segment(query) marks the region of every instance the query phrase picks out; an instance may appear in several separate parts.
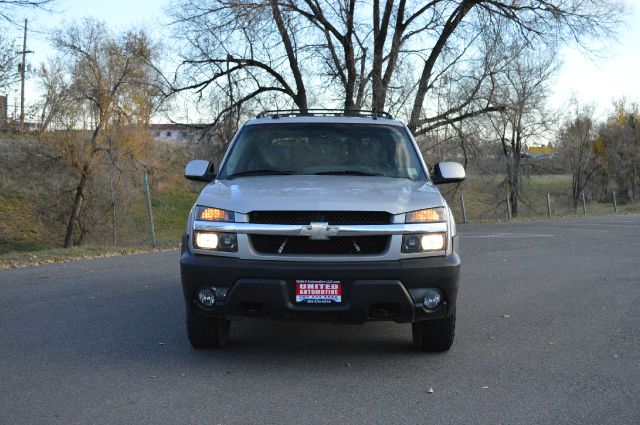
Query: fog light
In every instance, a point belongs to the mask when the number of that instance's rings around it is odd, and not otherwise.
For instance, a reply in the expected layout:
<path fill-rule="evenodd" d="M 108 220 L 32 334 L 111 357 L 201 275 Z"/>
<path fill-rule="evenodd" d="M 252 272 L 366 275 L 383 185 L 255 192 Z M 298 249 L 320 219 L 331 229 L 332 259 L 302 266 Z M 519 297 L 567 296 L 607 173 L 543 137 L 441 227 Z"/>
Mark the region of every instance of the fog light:
<path fill-rule="evenodd" d="M 436 290 L 428 290 L 425 295 L 423 301 L 423 305 L 424 309 L 429 310 L 434 310 L 441 304 L 442 298 L 440 292 Z"/>
<path fill-rule="evenodd" d="M 421 243 L 422 249 L 425 251 L 436 251 L 443 250 L 445 245 L 445 240 L 443 234 L 430 234 L 422 236 Z"/>
<path fill-rule="evenodd" d="M 210 307 L 214 305 L 216 300 L 216 288 L 210 287 L 212 288 L 203 288 L 199 290 L 197 296 L 198 296 L 198 300 L 202 305 L 206 307 Z"/>
<path fill-rule="evenodd" d="M 214 233 L 206 232 L 195 232 L 195 246 L 200 249 L 208 249 L 213 250 L 217 249 L 219 241 L 218 234 Z"/>

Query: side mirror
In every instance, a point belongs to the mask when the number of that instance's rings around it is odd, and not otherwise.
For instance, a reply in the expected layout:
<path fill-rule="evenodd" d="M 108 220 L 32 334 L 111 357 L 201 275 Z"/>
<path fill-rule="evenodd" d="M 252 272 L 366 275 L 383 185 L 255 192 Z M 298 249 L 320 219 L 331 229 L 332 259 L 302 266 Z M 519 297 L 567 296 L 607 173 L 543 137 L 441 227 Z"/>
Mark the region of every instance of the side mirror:
<path fill-rule="evenodd" d="M 211 162 L 204 160 L 191 160 L 186 166 L 184 175 L 186 179 L 197 181 L 211 182 L 216 176 L 213 165 Z"/>
<path fill-rule="evenodd" d="M 462 165 L 456 162 L 442 162 L 434 165 L 434 170 L 431 176 L 431 179 L 434 184 L 441 184 L 461 182 L 465 179 L 466 175 L 465 171 Z"/>

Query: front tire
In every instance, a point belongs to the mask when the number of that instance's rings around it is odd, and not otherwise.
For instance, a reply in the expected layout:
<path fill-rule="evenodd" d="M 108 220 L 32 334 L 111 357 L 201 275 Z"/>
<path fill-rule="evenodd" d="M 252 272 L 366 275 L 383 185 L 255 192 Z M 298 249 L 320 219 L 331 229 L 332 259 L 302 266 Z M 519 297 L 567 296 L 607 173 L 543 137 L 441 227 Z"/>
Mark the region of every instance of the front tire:
<path fill-rule="evenodd" d="M 439 352 L 448 351 L 451 347 L 454 340 L 456 315 L 455 317 L 455 312 L 444 319 L 429 320 L 412 323 L 412 329 L 413 343 L 419 350 L 429 352 Z"/>
<path fill-rule="evenodd" d="M 227 342 L 230 329 L 230 322 L 226 319 L 203 317 L 198 315 L 189 307 L 187 307 L 186 318 L 187 333 L 189 341 L 194 348 L 222 348 Z"/>

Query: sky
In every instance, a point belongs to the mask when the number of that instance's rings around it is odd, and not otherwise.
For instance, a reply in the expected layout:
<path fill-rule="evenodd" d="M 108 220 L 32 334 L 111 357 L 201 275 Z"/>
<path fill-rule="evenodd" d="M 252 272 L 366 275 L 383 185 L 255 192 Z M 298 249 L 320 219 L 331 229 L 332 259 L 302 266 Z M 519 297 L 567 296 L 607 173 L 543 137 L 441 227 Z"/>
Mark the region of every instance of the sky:
<path fill-rule="evenodd" d="M 591 57 L 586 56 L 576 48 L 565 48 L 562 53 L 562 64 L 553 86 L 554 92 L 550 100 L 552 106 L 561 109 L 566 109 L 570 98 L 574 96 L 583 104 L 594 104 L 596 108 L 596 113 L 601 119 L 611 108 L 613 99 L 625 98 L 632 102 L 640 103 L 640 0 L 627 1 L 629 11 L 626 15 L 624 28 L 620 28 L 617 42 L 608 43 L 606 50 Z"/>
<path fill-rule="evenodd" d="M 21 48 L 23 40 L 23 26 L 24 18 L 28 19 L 28 32 L 27 49 L 35 52 L 27 55 L 27 63 L 33 67 L 44 62 L 54 53 L 49 45 L 51 32 L 67 23 L 77 21 L 87 17 L 92 17 L 105 22 L 110 29 L 116 32 L 138 27 L 144 27 L 155 37 L 161 37 L 166 28 L 167 18 L 165 12 L 168 2 L 161 0 L 55 0 L 50 12 L 27 9 L 19 10 L 15 15 L 19 25 L 9 25 L 9 30 L 15 41 L 17 47 Z M 35 82 L 27 80 L 25 92 L 25 102 L 27 106 L 37 100 L 37 88 Z M 15 86 L 13 92 L 9 93 L 9 108 L 19 103 L 19 85 Z"/>
<path fill-rule="evenodd" d="M 552 93 L 549 101 L 550 107 L 558 109 L 561 114 L 570 109 L 569 99 L 575 97 L 582 104 L 595 104 L 596 117 L 603 119 L 610 110 L 613 100 L 624 98 L 631 102 L 640 103 L 640 0 L 627 0 L 628 12 L 625 18 L 625 26 L 620 28 L 617 42 L 608 43 L 608 47 L 596 55 L 588 56 L 574 47 L 566 47 L 561 54 L 562 64 L 552 86 Z M 57 0 L 53 8 L 55 13 L 35 12 L 29 9 L 17 15 L 20 21 L 26 17 L 29 21 L 28 49 L 35 51 L 28 56 L 28 63 L 34 66 L 45 61 L 52 53 L 47 41 L 50 31 L 66 22 L 76 21 L 87 16 L 92 16 L 107 23 L 115 31 L 128 29 L 132 27 L 146 27 L 156 38 L 166 35 L 166 25 L 168 21 L 165 12 L 169 2 L 160 0 L 114 0 L 104 1 L 82 0 Z M 26 98 L 27 105 L 36 100 L 37 92 L 34 81 L 27 81 Z M 22 45 L 22 29 L 15 25 L 8 29 L 18 45 Z M 9 105 L 13 105 L 19 97 L 18 87 L 9 94 Z"/>

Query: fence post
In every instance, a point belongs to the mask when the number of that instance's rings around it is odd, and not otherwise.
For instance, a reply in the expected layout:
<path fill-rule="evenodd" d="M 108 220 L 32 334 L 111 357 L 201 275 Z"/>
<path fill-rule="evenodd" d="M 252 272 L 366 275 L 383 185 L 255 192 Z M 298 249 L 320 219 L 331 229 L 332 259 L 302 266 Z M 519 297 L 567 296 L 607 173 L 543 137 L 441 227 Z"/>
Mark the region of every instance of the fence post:
<path fill-rule="evenodd" d="M 616 193 L 614 190 L 613 195 L 614 212 L 615 213 L 617 213 L 618 212 L 617 205 Z"/>
<path fill-rule="evenodd" d="M 506 196 L 507 206 L 508 220 L 511 220 L 512 218 L 512 209 L 510 200 L 509 195 L 508 193 Z"/>
<path fill-rule="evenodd" d="M 463 223 L 467 223 L 467 217 L 465 205 L 464 201 L 464 197 L 461 193 L 460 197 L 460 201 L 463 218 Z"/>
<path fill-rule="evenodd" d="M 550 193 L 547 193 L 547 201 L 548 217 L 550 220 L 551 216 L 551 206 Z"/>
<path fill-rule="evenodd" d="M 582 194 L 582 201 L 583 211 L 583 215 L 585 215 L 587 214 L 586 205 L 585 195 L 583 191 Z"/>
<path fill-rule="evenodd" d="M 148 211 L 148 215 L 150 234 L 150 239 L 152 247 L 156 247 L 155 231 L 154 226 L 152 210 L 148 180 L 148 174 L 145 170 L 144 175 L 144 188 L 146 196 Z"/>

